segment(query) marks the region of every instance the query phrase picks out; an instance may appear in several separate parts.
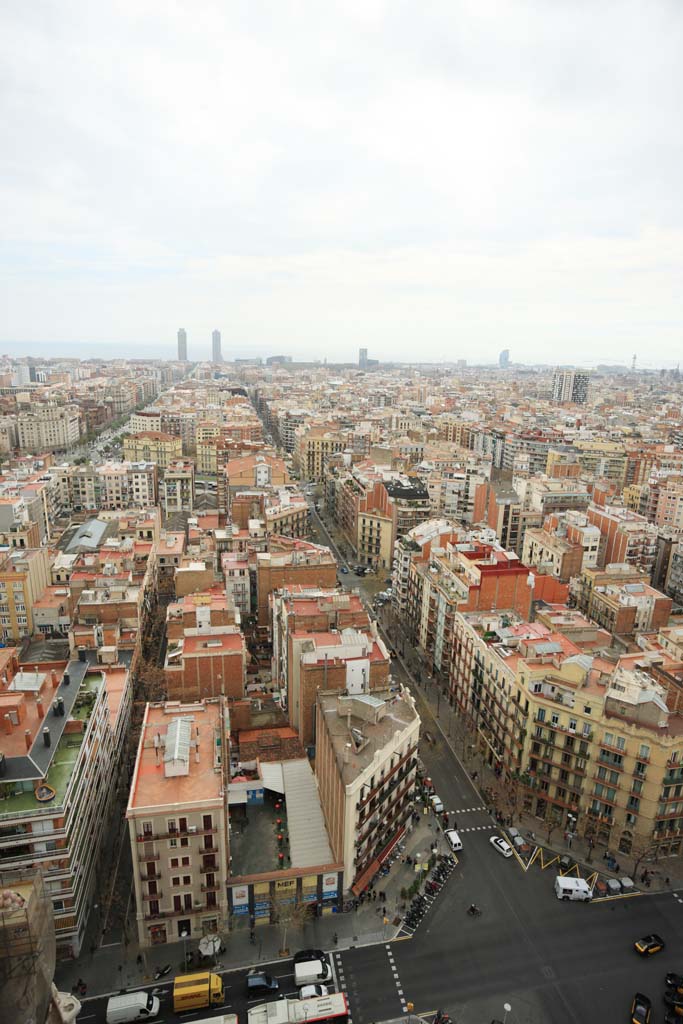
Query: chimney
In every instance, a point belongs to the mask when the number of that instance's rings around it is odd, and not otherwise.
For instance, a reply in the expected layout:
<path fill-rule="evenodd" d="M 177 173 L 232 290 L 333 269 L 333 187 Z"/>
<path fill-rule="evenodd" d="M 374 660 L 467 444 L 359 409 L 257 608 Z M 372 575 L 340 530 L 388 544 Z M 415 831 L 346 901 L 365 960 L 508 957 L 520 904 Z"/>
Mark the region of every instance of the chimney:
<path fill-rule="evenodd" d="M 36 708 L 38 716 L 41 720 L 44 716 L 44 711 L 42 699 L 41 697 L 36 697 Z"/>
<path fill-rule="evenodd" d="M 30 751 L 32 744 L 32 737 L 30 729 L 26 729 L 24 734 L 26 750 Z"/>
<path fill-rule="evenodd" d="M 344 754 L 343 756 L 344 764 L 349 764 L 350 758 L 351 743 L 346 743 L 344 749 Z"/>
<path fill-rule="evenodd" d="M 51 671 L 51 680 L 52 688 L 55 689 L 59 686 L 59 682 L 56 671 L 53 668 Z"/>
<path fill-rule="evenodd" d="M 59 708 L 57 699 L 54 699 L 52 703 L 52 708 L 54 717 L 59 715 Z"/>
<path fill-rule="evenodd" d="M 64 716 L 65 714 L 64 702 L 62 696 L 57 699 L 58 710 L 60 716 Z"/>
<path fill-rule="evenodd" d="M 3 726 L 5 734 L 10 735 L 12 732 L 13 727 L 11 718 L 9 714 L 5 714 L 3 717 Z"/>
<path fill-rule="evenodd" d="M 50 731 L 48 727 L 43 727 L 43 737 L 44 747 L 51 747 L 51 740 Z"/>
<path fill-rule="evenodd" d="M 67 687 L 70 683 L 70 676 L 68 672 L 64 672 L 63 679 L 63 684 Z"/>

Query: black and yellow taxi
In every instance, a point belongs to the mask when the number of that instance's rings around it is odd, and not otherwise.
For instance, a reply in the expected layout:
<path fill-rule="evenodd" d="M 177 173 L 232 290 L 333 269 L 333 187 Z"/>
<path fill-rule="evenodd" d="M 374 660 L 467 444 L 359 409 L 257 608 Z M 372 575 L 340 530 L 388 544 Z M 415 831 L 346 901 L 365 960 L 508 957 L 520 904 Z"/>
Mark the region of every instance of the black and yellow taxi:
<path fill-rule="evenodd" d="M 660 952 L 665 948 L 665 941 L 658 935 L 654 933 L 642 937 L 636 940 L 634 944 L 634 948 L 637 953 L 642 956 L 651 956 Z"/>
<path fill-rule="evenodd" d="M 651 1002 L 649 998 L 642 993 L 636 992 L 633 998 L 631 1006 L 631 1024 L 649 1024 L 651 1017 Z"/>

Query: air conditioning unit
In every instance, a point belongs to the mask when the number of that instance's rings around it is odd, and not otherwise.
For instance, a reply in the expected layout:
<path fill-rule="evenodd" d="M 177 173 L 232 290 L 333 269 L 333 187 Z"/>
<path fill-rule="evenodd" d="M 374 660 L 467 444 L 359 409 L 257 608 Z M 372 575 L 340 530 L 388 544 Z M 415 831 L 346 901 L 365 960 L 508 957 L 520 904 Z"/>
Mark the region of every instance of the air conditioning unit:
<path fill-rule="evenodd" d="M 191 834 L 196 834 L 197 832 L 197 826 L 195 825 L 189 825 L 187 831 Z"/>

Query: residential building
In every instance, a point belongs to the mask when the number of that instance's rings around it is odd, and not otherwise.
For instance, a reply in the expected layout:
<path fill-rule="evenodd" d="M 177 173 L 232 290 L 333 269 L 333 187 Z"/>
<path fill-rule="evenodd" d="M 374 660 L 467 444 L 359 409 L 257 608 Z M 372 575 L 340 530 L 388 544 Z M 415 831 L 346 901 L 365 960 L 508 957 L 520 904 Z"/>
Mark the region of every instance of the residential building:
<path fill-rule="evenodd" d="M 38 404 L 29 412 L 19 412 L 16 422 L 18 447 L 25 452 L 65 451 L 78 444 L 81 433 L 81 418 L 79 409 L 76 405 L 56 406 Z"/>
<path fill-rule="evenodd" d="M 382 691 L 344 695 L 319 691 L 316 703 L 316 747 L 315 770 L 326 825 L 334 857 L 343 862 L 346 885 L 358 896 L 377 875 L 382 865 L 405 833 L 413 811 L 420 719 L 410 692 L 402 687 L 396 692 Z"/>
<path fill-rule="evenodd" d="M 650 523 L 642 516 L 623 507 L 608 505 L 602 507 L 592 504 L 588 509 L 586 514 L 589 522 L 598 528 L 604 540 L 604 556 L 605 564 L 618 563 L 629 563 L 651 574 L 656 557 L 658 531 L 656 526 Z"/>
<path fill-rule="evenodd" d="M 126 667 L 93 664 L 83 659 L 24 668 L 18 662 L 14 649 L 2 652 L 2 679 L 0 683 L 0 717 L 3 723 L 2 754 L 2 786 L 4 798 L 0 804 L 0 869 L 41 870 L 53 905 L 58 958 L 74 958 L 80 954 L 91 909 L 100 897 L 106 880 L 100 874 L 103 844 L 109 834 L 110 818 L 124 760 L 123 753 L 129 727 L 132 690 Z"/>
<path fill-rule="evenodd" d="M 169 516 L 179 512 L 190 512 L 194 508 L 195 500 L 195 470 L 194 461 L 181 459 L 171 462 L 165 470 L 162 485 L 162 492 L 165 515 Z"/>
<path fill-rule="evenodd" d="M 554 371 L 552 382 L 552 401 L 560 403 L 586 404 L 588 397 L 588 391 L 590 378 L 588 373 L 575 370 L 559 370 Z"/>
<path fill-rule="evenodd" d="M 275 591 L 300 586 L 304 587 L 333 588 L 337 581 L 337 562 L 327 547 L 313 544 L 309 542 L 284 538 L 271 538 L 270 551 L 256 553 L 256 578 L 258 625 L 266 628 L 269 623 L 269 597 Z"/>
<path fill-rule="evenodd" d="M 13 549 L 6 553 L 0 561 L 0 635 L 5 643 L 9 640 L 19 642 L 25 637 L 32 635 L 35 629 L 33 608 L 36 601 L 50 584 L 50 578 L 48 552 L 45 547 L 30 549 Z"/>
<path fill-rule="evenodd" d="M 195 942 L 205 934 L 222 933 L 227 927 L 226 879 L 229 854 L 226 760 L 227 729 L 221 700 L 146 704 L 126 815 L 129 831 L 139 946 L 143 948 L 188 938 Z"/>
<path fill-rule="evenodd" d="M 672 608 L 672 599 L 649 585 L 649 574 L 626 563 L 612 563 L 601 569 L 586 569 L 571 581 L 570 592 L 578 608 L 594 621 L 616 635 L 628 635 L 638 632 L 656 631 L 667 624 Z"/>
<path fill-rule="evenodd" d="M 124 437 L 123 445 L 125 458 L 132 462 L 155 462 L 160 469 L 166 470 L 169 465 L 181 459 L 182 455 L 182 442 L 180 437 L 176 437 L 162 432 L 150 431 L 145 431 L 137 434 L 131 434 Z"/>

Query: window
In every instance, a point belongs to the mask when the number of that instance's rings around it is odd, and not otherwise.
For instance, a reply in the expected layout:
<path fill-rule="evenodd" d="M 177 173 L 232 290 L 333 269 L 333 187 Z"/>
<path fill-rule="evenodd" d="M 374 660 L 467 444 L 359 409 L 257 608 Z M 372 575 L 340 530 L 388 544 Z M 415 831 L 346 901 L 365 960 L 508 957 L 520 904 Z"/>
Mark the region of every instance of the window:
<path fill-rule="evenodd" d="M 591 732 L 591 729 L 589 724 L 588 723 L 584 723 L 583 728 L 583 735 L 585 736 L 589 736 Z"/>
<path fill-rule="evenodd" d="M 616 745 L 619 750 L 621 751 L 625 751 L 625 746 L 626 746 L 624 737 L 617 737 Z"/>
<path fill-rule="evenodd" d="M 169 819 L 167 822 L 167 831 L 170 833 L 176 833 L 177 829 L 176 819 Z"/>
<path fill-rule="evenodd" d="M 172 858 L 171 857 L 170 864 L 171 868 L 177 868 L 179 865 L 179 859 L 176 857 Z"/>
<path fill-rule="evenodd" d="M 178 886 L 180 883 L 180 877 L 178 876 L 172 876 L 171 881 L 172 886 Z"/>
<path fill-rule="evenodd" d="M 189 867 L 190 865 L 190 857 L 188 856 L 183 856 L 181 862 L 183 867 Z"/>
<path fill-rule="evenodd" d="M 576 731 L 577 725 L 577 720 L 573 718 L 569 718 L 569 730 L 572 731 Z"/>
<path fill-rule="evenodd" d="M 590 705 L 586 705 L 583 710 L 585 715 L 590 715 L 592 711 L 591 707 Z"/>
<path fill-rule="evenodd" d="M 605 733 L 604 737 L 604 741 L 605 745 L 612 746 L 614 745 L 614 739 L 613 734 L 609 733 Z"/>
<path fill-rule="evenodd" d="M 641 759 L 645 760 L 649 759 L 650 755 L 650 747 L 646 744 L 641 744 L 638 755 Z"/>
<path fill-rule="evenodd" d="M 177 844 L 177 839 L 173 838 L 169 840 L 169 848 L 173 849 L 177 848 L 178 842 Z"/>
<path fill-rule="evenodd" d="M 537 717 L 538 721 L 543 722 L 545 721 L 545 709 L 540 707 L 537 713 Z"/>
<path fill-rule="evenodd" d="M 192 884 L 192 880 L 191 876 L 187 875 L 183 876 L 183 885 L 190 885 Z"/>
<path fill-rule="evenodd" d="M 555 713 L 554 712 L 551 716 L 551 723 L 554 727 L 559 725 L 559 715 Z"/>

